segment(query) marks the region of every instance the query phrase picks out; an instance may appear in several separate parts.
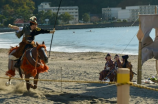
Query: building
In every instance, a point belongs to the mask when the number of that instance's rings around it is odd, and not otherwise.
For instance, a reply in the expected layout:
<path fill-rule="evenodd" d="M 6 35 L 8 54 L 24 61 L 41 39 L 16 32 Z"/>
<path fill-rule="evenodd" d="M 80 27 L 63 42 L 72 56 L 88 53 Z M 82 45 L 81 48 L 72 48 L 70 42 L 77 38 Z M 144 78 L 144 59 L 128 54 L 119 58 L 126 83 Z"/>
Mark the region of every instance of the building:
<path fill-rule="evenodd" d="M 28 21 L 26 22 L 25 23 L 23 19 L 16 19 L 14 22 L 15 25 L 20 26 L 24 26 L 25 24 L 29 24 L 31 22 Z"/>
<path fill-rule="evenodd" d="M 107 20 L 111 19 L 109 20 L 116 19 L 118 18 L 118 11 L 122 10 L 120 9 L 122 8 L 102 8 L 102 16 L 103 20 Z"/>
<path fill-rule="evenodd" d="M 118 19 L 123 20 L 127 20 L 128 22 L 131 16 L 131 11 L 129 10 L 123 9 L 125 10 L 122 10 L 118 11 Z"/>
<path fill-rule="evenodd" d="M 131 14 L 130 18 L 127 19 L 130 21 L 135 21 L 138 17 L 138 13 L 141 14 L 155 14 L 155 9 L 156 5 L 143 5 L 139 6 L 127 6 L 126 8 L 128 11 L 129 9 Z"/>
<path fill-rule="evenodd" d="M 141 14 L 155 14 L 155 9 L 156 5 L 142 5 L 140 6 L 128 6 L 124 9 L 118 8 L 102 8 L 102 14 L 105 20 L 109 20 L 111 18 L 115 17 L 117 19 L 123 20 L 127 20 L 129 22 L 134 21 L 138 19 L 138 13 Z"/>
<path fill-rule="evenodd" d="M 72 15 L 74 19 L 68 22 L 71 24 L 73 24 L 78 23 L 79 17 L 79 10 L 78 6 L 62 6 L 64 7 L 60 7 L 60 9 L 58 15 L 60 15 L 66 12 L 67 12 L 71 15 Z M 54 13 L 57 13 L 58 9 L 58 7 L 50 7 L 50 2 L 42 2 L 38 7 L 38 12 L 42 11 L 46 12 L 46 11 L 50 10 Z"/>

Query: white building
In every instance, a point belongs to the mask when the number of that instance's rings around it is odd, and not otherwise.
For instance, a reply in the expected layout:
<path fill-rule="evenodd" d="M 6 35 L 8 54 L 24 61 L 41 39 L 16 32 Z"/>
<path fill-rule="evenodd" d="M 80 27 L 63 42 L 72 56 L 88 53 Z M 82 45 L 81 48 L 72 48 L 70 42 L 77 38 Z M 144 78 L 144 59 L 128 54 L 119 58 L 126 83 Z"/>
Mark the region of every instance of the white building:
<path fill-rule="evenodd" d="M 72 15 L 74 19 L 68 22 L 72 24 L 78 23 L 79 17 L 79 11 L 78 13 L 79 9 L 78 6 L 62 6 L 64 7 L 60 7 L 60 9 L 58 15 L 60 15 L 66 12 L 67 12 L 71 15 Z M 54 13 L 57 13 L 58 7 L 50 7 L 50 3 L 48 2 L 42 2 L 38 7 L 38 12 L 42 11 L 46 12 L 46 11 L 50 10 Z"/>
<path fill-rule="evenodd" d="M 122 9 L 120 8 L 102 8 L 102 18 L 106 20 L 113 19 L 113 18 L 117 19 L 118 17 L 118 11 Z"/>
<path fill-rule="evenodd" d="M 131 11 L 129 10 L 123 9 L 125 10 L 122 10 L 118 11 L 118 19 L 123 20 L 127 20 L 128 22 L 131 16 Z"/>
<path fill-rule="evenodd" d="M 138 13 L 141 14 L 155 14 L 155 9 L 156 5 L 144 5 L 140 6 L 128 6 L 124 9 L 118 8 L 117 9 L 111 8 L 102 8 L 102 12 L 103 18 L 107 19 L 108 18 L 112 18 L 114 16 L 118 19 L 122 20 L 126 20 L 130 22 L 132 21 L 136 21 L 134 20 L 138 19 Z M 117 14 L 118 16 L 115 15 Z"/>

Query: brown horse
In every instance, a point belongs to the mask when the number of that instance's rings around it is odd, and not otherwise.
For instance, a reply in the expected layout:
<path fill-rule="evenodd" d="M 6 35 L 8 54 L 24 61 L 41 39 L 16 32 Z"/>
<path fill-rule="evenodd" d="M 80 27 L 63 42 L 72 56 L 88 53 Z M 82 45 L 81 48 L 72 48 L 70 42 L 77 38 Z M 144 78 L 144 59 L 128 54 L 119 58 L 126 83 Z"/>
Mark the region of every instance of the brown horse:
<path fill-rule="evenodd" d="M 10 80 L 11 80 L 11 77 L 15 76 L 15 71 L 16 69 L 19 73 L 21 78 L 23 78 L 23 73 L 25 76 L 26 85 L 28 92 L 30 88 L 36 89 L 37 87 L 37 82 L 39 81 L 35 80 L 34 81 L 34 85 L 30 84 L 29 79 L 30 77 L 34 77 L 34 79 L 38 79 L 39 75 L 39 73 L 47 72 L 49 68 L 48 67 L 45 63 L 48 63 L 48 58 L 45 44 L 44 43 L 44 42 L 41 44 L 36 43 L 37 47 L 31 48 L 26 50 L 21 59 L 21 64 L 20 69 L 15 68 L 14 65 L 16 62 L 16 60 L 10 59 L 9 60 L 8 65 L 8 69 L 9 69 L 6 73 L 6 75 L 8 75 L 10 79 L 9 80 L 10 81 L 5 84 L 7 85 L 11 84 Z M 18 47 L 13 47 L 15 48 L 11 48 L 9 55 L 11 55 L 15 52 Z"/>

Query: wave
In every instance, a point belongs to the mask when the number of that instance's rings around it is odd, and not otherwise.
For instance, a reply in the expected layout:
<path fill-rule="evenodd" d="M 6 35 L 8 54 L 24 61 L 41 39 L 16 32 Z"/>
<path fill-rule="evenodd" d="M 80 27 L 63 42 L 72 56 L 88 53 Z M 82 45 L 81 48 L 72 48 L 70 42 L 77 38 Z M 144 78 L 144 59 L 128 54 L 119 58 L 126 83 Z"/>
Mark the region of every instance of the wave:
<path fill-rule="evenodd" d="M 99 52 L 110 53 L 123 54 L 134 55 L 138 55 L 138 51 L 137 50 L 133 50 L 131 51 L 132 50 L 127 50 L 123 52 L 122 51 L 121 49 L 120 51 L 118 50 L 112 49 L 114 50 L 110 49 L 112 50 L 108 49 L 92 49 L 88 48 L 90 49 L 86 48 L 76 48 L 61 46 L 54 46 L 56 47 L 52 47 L 51 50 L 51 51 L 60 52 L 66 52 L 70 53 L 75 52 Z M 47 47 L 47 50 L 50 51 L 50 47 Z"/>
<path fill-rule="evenodd" d="M 16 32 L 3 32 L 1 34 L 0 32 L 0 36 L 2 34 L 11 34 Z"/>

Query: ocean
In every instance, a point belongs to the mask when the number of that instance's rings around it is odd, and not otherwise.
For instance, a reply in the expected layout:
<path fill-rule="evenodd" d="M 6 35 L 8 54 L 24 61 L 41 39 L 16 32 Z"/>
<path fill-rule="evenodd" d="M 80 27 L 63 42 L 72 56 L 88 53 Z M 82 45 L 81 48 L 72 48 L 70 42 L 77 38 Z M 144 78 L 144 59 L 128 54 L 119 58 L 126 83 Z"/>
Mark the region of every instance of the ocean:
<path fill-rule="evenodd" d="M 137 35 L 136 37 L 139 28 L 138 26 L 135 26 L 131 27 L 126 27 L 102 28 L 82 29 L 59 30 L 55 30 L 57 31 L 55 32 L 52 44 L 52 50 L 50 51 L 65 52 L 106 52 L 111 53 L 124 54 L 137 55 L 138 53 L 138 42 Z M 4 33 L 0 33 L 0 48 L 10 48 L 10 46 L 15 46 L 19 44 L 20 41 L 21 43 L 22 38 L 18 39 L 15 35 L 15 32 L 2 32 Z M 39 35 L 35 37 L 35 41 L 41 44 L 43 40 L 45 43 L 48 51 L 50 50 L 50 46 L 52 34 L 39 34 Z M 153 29 L 150 35 L 154 40 L 155 37 L 155 33 L 154 29 Z"/>

